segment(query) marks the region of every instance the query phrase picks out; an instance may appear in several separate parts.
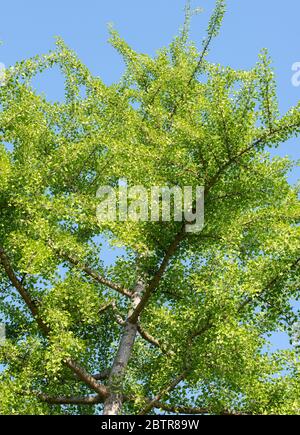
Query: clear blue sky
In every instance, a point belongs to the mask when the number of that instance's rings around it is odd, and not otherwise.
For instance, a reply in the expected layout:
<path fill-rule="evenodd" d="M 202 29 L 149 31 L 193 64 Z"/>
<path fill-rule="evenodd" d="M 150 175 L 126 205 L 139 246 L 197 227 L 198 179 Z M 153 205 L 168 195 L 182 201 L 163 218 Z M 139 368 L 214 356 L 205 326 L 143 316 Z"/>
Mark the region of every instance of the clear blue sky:
<path fill-rule="evenodd" d="M 107 43 L 107 23 L 113 22 L 123 37 L 138 51 L 154 54 L 157 49 L 169 43 L 182 23 L 185 0 L 87 0 L 83 1 L 73 0 L 12 0 L 1 2 L 0 40 L 4 43 L 0 48 L 0 61 L 7 66 L 13 65 L 17 60 L 44 53 L 54 47 L 54 36 L 61 36 L 69 46 L 75 50 L 83 61 L 88 65 L 94 74 L 98 75 L 107 83 L 118 81 L 123 70 L 123 65 L 118 55 Z M 249 68 L 254 65 L 261 48 L 268 47 L 274 62 L 278 83 L 278 90 L 281 111 L 285 111 L 300 100 L 300 87 L 293 87 L 291 83 L 292 72 L 291 68 L 293 63 L 300 62 L 300 35 L 299 28 L 300 0 L 286 0 L 282 3 L 274 0 L 228 0 L 228 10 L 220 37 L 215 41 L 210 60 L 237 68 Z M 204 7 L 204 13 L 194 19 L 192 25 L 192 39 L 201 43 L 214 0 L 194 0 L 192 5 Z M 55 72 L 38 79 L 36 86 L 52 99 L 60 99 L 62 95 L 62 82 Z M 281 155 L 289 154 L 296 159 L 300 159 L 300 137 L 280 147 L 276 152 Z M 300 172 L 298 167 L 290 177 L 291 183 L 299 179 Z M 278 336 L 276 343 L 282 345 L 282 340 Z"/>

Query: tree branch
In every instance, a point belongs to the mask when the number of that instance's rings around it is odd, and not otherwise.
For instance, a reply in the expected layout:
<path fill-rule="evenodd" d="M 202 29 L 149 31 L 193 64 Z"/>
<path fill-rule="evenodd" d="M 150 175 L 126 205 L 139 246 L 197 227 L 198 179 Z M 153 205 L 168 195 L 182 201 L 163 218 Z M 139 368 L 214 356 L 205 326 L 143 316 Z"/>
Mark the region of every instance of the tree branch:
<path fill-rule="evenodd" d="M 171 413 L 175 414 L 196 415 L 211 415 L 212 411 L 208 408 L 198 408 L 183 406 L 170 405 L 160 402 L 155 403 L 155 408 L 158 409 Z M 241 412 L 227 411 L 223 411 L 218 415 L 229 416 L 233 416 L 252 415 L 250 414 L 246 414 Z"/>
<path fill-rule="evenodd" d="M 116 305 L 116 303 L 115 301 L 111 301 L 100 308 L 99 313 L 100 314 L 102 314 L 107 311 L 111 309 L 113 311 L 114 317 L 117 323 L 121 326 L 125 326 L 126 324 L 126 322 L 122 317 Z"/>
<path fill-rule="evenodd" d="M 165 404 L 160 401 L 163 397 L 175 388 L 179 383 L 185 379 L 187 372 L 187 370 L 180 375 L 167 387 L 158 394 L 154 399 L 150 400 L 148 404 L 140 411 L 139 415 L 145 415 L 149 413 L 153 408 L 161 409 L 168 412 L 184 414 L 211 414 L 211 411 L 209 409 L 201 408 L 192 408 L 180 406 L 173 406 Z M 192 341 L 206 332 L 214 326 L 210 318 L 207 322 L 200 330 L 194 332 L 190 337 L 190 341 Z M 224 410 L 220 415 L 235 416 L 252 415 L 248 413 L 228 411 Z M 266 291 L 273 285 L 281 278 L 281 274 L 280 274 L 272 280 L 265 288 L 260 294 L 261 295 Z M 250 298 L 243 302 L 238 310 L 241 310 L 248 304 L 252 302 L 256 298 L 250 299 Z M 289 269 L 290 270 L 298 266 L 300 262 L 300 258 L 298 258 L 292 265 Z"/>
<path fill-rule="evenodd" d="M 103 403 L 103 398 L 98 395 L 91 396 L 75 397 L 71 397 L 61 396 L 53 397 L 43 393 L 36 393 L 37 397 L 42 401 L 49 404 L 54 405 L 93 405 L 101 403 Z"/>
<path fill-rule="evenodd" d="M 133 347 L 136 339 L 138 327 L 137 321 L 133 322 L 130 320 L 131 312 L 135 310 L 141 300 L 141 296 L 144 290 L 144 284 L 142 280 L 138 280 L 132 298 L 132 307 L 129 312 L 120 341 L 117 353 L 114 360 L 108 382 L 110 392 L 104 404 L 104 408 L 103 415 L 116 415 L 120 414 L 122 407 L 124 398 L 123 395 L 123 383 L 128 363 L 131 356 Z"/>
<path fill-rule="evenodd" d="M 54 397 L 43 393 L 36 393 L 37 397 L 42 401 L 48 404 L 53 405 L 94 405 L 103 403 L 103 399 L 98 395 L 73 397 L 63 396 L 58 396 Z M 191 407 L 179 405 L 170 405 L 162 402 L 156 401 L 154 408 L 175 414 L 196 415 L 208 415 L 213 414 L 209 408 L 203 408 Z M 236 416 L 251 415 L 246 413 L 230 411 L 223 411 L 218 415 L 229 416 Z"/>
<path fill-rule="evenodd" d="M 218 20 L 219 16 L 216 16 L 215 21 L 214 20 L 212 31 L 211 31 L 209 36 L 205 42 L 205 44 L 199 57 L 197 64 L 192 73 L 187 83 L 187 88 L 189 88 L 195 78 L 197 73 L 199 72 L 203 62 L 209 50 L 210 45 L 214 36 L 214 31 L 217 25 Z M 178 109 L 180 105 L 184 102 L 186 95 L 185 93 L 182 93 L 178 101 L 174 106 L 171 112 L 170 113 L 170 121 L 172 121 L 177 112 Z"/>
<path fill-rule="evenodd" d="M 132 314 L 129 318 L 130 322 L 136 322 L 138 319 L 141 313 L 147 304 L 152 294 L 158 286 L 167 268 L 171 259 L 175 253 L 181 241 L 185 238 L 186 234 L 185 229 L 185 223 L 179 232 L 176 236 L 171 244 L 168 249 L 164 257 L 158 270 L 153 277 L 145 291 L 141 300 Z"/>
<path fill-rule="evenodd" d="M 164 396 L 176 388 L 179 383 L 183 381 L 186 375 L 186 371 L 184 371 L 184 372 L 174 379 L 171 383 L 171 384 L 164 388 L 156 397 L 149 401 L 149 403 L 140 411 L 138 415 L 147 415 L 152 409 L 156 407 L 156 405 L 161 399 Z"/>
<path fill-rule="evenodd" d="M 102 380 L 101 381 L 105 380 L 109 377 L 111 370 L 111 369 L 107 368 L 109 369 L 106 369 L 99 373 L 95 374 L 93 374 L 93 378 L 97 380 L 98 381 Z"/>
<path fill-rule="evenodd" d="M 80 262 L 80 260 L 75 257 L 60 250 L 55 248 L 51 242 L 51 246 L 60 257 L 66 260 L 74 266 L 75 266 L 99 283 L 104 285 L 116 291 L 124 296 L 128 297 L 132 297 L 132 292 L 129 290 L 107 279 L 91 268 L 87 265 Z"/>
<path fill-rule="evenodd" d="M 156 347 L 161 349 L 162 350 L 160 342 L 157 340 L 146 331 L 143 328 L 139 323 L 137 330 L 138 328 L 138 332 L 143 339 L 151 344 Z"/>
<path fill-rule="evenodd" d="M 293 269 L 298 267 L 300 263 L 300 258 L 298 258 L 288 269 L 283 272 L 282 271 L 278 273 L 276 277 L 271 280 L 260 293 L 253 296 L 254 297 L 249 297 L 242 302 L 239 307 L 239 311 L 244 310 L 242 309 L 253 302 L 258 298 L 260 298 L 273 286 L 279 282 L 282 278 L 282 273 L 287 273 L 289 272 Z"/>
<path fill-rule="evenodd" d="M 3 267 L 9 279 L 12 284 L 16 289 L 24 301 L 30 312 L 37 322 L 38 325 L 44 335 L 48 336 L 51 331 L 49 327 L 45 324 L 39 315 L 38 308 L 36 304 L 32 300 L 28 292 L 22 283 L 17 277 L 3 248 L 0 245 L 0 263 Z M 103 385 L 99 384 L 85 369 L 79 366 L 76 362 L 69 358 L 64 361 L 65 365 L 71 369 L 77 376 L 83 382 L 96 392 L 103 397 L 106 397 L 108 393 L 107 388 Z"/>
<path fill-rule="evenodd" d="M 68 367 L 76 374 L 78 378 L 96 392 L 104 399 L 108 396 L 109 393 L 107 387 L 103 385 L 98 383 L 96 379 L 91 375 L 83 368 L 77 364 L 74 360 L 68 358 L 68 359 L 64 361 L 67 366 Z"/>
<path fill-rule="evenodd" d="M 271 132 L 269 131 L 267 132 L 235 156 L 228 160 L 219 170 L 212 178 L 208 184 L 205 189 L 205 195 L 207 196 L 212 188 L 213 188 L 220 178 L 224 172 L 234 164 L 238 162 L 238 160 L 249 152 L 254 149 L 273 136 L 281 132 L 298 126 L 298 124 L 290 125 L 285 127 L 277 128 Z"/>
<path fill-rule="evenodd" d="M 115 301 L 111 301 L 100 308 L 99 313 L 101 314 L 105 312 L 110 309 L 113 311 L 116 322 L 121 326 L 125 327 L 126 325 L 126 320 L 123 319 L 117 308 Z M 149 343 L 154 346 L 158 348 L 164 353 L 166 353 L 159 341 L 157 340 L 149 333 L 139 324 L 137 326 L 137 331 L 142 338 Z"/>
<path fill-rule="evenodd" d="M 2 264 L 4 270 L 12 285 L 16 289 L 28 308 L 30 312 L 37 322 L 42 332 L 46 335 L 48 335 L 50 331 L 49 327 L 46 325 L 40 317 L 38 311 L 38 307 L 36 303 L 32 300 L 28 292 L 25 288 L 22 281 L 18 279 L 3 248 L 0 245 L 0 264 Z"/>

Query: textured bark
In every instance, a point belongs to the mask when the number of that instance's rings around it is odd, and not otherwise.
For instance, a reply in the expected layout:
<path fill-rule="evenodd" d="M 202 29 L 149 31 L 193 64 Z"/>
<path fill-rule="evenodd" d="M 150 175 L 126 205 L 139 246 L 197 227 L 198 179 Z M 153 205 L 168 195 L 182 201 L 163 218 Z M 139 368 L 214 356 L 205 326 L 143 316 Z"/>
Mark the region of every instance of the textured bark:
<path fill-rule="evenodd" d="M 139 281 L 136 286 L 135 291 L 132 297 L 132 307 L 125 325 L 124 330 L 119 346 L 111 371 L 108 384 L 109 390 L 109 395 L 105 401 L 103 415 L 118 415 L 121 413 L 123 402 L 123 393 L 122 389 L 127 366 L 131 355 L 134 344 L 138 331 L 138 317 L 133 323 L 130 319 L 132 312 L 134 311 L 141 301 L 142 296 L 145 289 L 143 282 Z"/>

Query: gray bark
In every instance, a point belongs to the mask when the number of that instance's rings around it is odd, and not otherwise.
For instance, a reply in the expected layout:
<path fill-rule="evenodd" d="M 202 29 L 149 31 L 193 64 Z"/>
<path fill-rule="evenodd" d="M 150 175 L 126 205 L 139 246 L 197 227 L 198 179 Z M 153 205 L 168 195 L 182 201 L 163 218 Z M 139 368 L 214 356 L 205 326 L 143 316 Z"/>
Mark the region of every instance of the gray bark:
<path fill-rule="evenodd" d="M 140 280 L 136 286 L 135 291 L 132 297 L 132 307 L 129 313 L 121 340 L 119 346 L 118 351 L 113 364 L 109 378 L 108 386 L 109 390 L 109 395 L 105 401 L 103 415 L 118 415 L 121 413 L 123 402 L 123 384 L 126 372 L 126 369 L 130 358 L 138 330 L 138 319 L 133 322 L 130 319 L 132 313 L 140 303 L 145 289 L 144 283 Z"/>

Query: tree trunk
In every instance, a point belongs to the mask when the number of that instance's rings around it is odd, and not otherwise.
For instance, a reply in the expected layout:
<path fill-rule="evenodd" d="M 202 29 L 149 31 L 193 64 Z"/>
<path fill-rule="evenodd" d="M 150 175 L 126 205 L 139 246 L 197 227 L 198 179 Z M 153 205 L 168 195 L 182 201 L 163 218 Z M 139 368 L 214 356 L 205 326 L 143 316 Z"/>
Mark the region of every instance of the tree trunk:
<path fill-rule="evenodd" d="M 127 367 L 132 351 L 137 334 L 138 326 L 138 320 L 134 322 L 131 322 L 127 320 L 117 353 L 111 371 L 108 384 L 109 390 L 109 395 L 104 404 L 104 408 L 103 415 L 118 415 L 121 413 L 123 402 L 123 383 Z M 140 302 L 145 288 L 143 282 L 139 281 L 136 286 L 133 298 L 132 307 L 128 315 L 128 319 L 130 318 L 132 313 Z"/>

